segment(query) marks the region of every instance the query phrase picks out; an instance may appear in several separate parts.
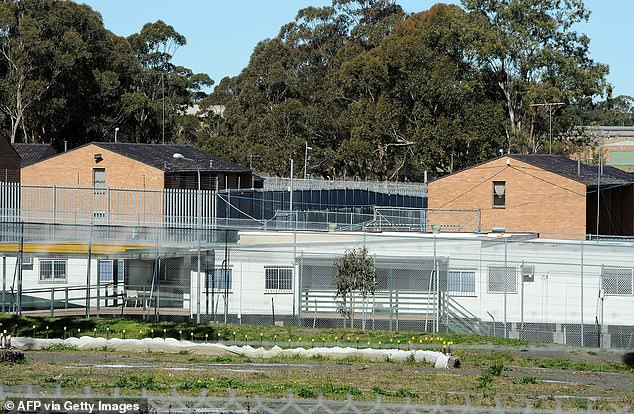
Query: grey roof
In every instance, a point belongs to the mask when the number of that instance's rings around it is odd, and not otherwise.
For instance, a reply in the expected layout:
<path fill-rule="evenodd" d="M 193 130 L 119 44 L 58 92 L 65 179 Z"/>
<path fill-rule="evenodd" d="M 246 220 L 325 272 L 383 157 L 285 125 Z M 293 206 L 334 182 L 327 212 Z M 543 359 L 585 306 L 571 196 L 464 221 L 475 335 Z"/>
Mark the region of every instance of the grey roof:
<path fill-rule="evenodd" d="M 588 132 L 596 136 L 609 138 L 610 137 L 630 137 L 634 136 L 634 127 L 630 126 L 584 126 L 580 128 L 582 128 Z"/>
<path fill-rule="evenodd" d="M 597 185 L 598 177 L 598 166 L 594 165 L 589 165 L 581 163 L 581 170 L 579 175 L 577 161 L 560 155 L 536 154 L 510 154 L 504 156 L 532 165 L 536 167 L 582 183 L 589 187 Z M 601 185 L 622 185 L 634 183 L 634 175 L 610 166 L 603 166 L 603 172 L 601 175 Z"/>
<path fill-rule="evenodd" d="M 611 147 L 630 146 L 634 146 L 634 140 L 627 140 L 625 141 L 615 142 L 603 145 L 605 147 Z"/>
<path fill-rule="evenodd" d="M 13 143 L 12 145 L 21 158 L 21 166 L 23 167 L 37 162 L 47 158 L 56 154 L 56 152 L 50 144 L 39 144 L 17 143 Z"/>
<path fill-rule="evenodd" d="M 195 160 L 201 171 L 212 172 L 220 172 L 251 173 L 249 169 L 232 162 L 186 145 L 156 144 L 124 143 L 111 143 L 93 142 L 91 144 L 146 164 L 166 172 L 175 172 L 196 171 L 196 163 L 186 160 L 173 158 L 173 154 L 178 153 L 182 154 L 184 157 Z"/>

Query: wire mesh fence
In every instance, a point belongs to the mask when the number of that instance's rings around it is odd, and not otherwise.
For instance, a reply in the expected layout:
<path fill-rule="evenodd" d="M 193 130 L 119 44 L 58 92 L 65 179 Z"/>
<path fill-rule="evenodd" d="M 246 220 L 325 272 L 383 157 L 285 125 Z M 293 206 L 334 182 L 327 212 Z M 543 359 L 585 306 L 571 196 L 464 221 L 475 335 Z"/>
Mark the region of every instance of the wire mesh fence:
<path fill-rule="evenodd" d="M 0 387 L 0 399 L 6 412 L 21 412 L 18 407 L 29 407 L 31 412 L 46 412 L 46 406 L 60 407 L 55 411 L 72 412 L 80 412 L 79 408 L 86 408 L 84 412 L 101 407 L 103 412 L 118 412 L 114 409 L 103 411 L 104 407 L 128 405 L 128 413 L 268 413 L 272 414 L 283 413 L 293 414 L 326 413 L 340 414 L 347 413 L 430 413 L 447 414 L 451 413 L 506 414 L 534 413 L 539 414 L 559 414 L 581 412 L 602 414 L 615 412 L 624 413 L 630 412 L 629 407 L 625 407 L 616 401 L 607 407 L 594 408 L 592 399 L 574 399 L 566 397 L 545 399 L 536 398 L 519 400 L 513 405 L 506 405 L 494 398 L 485 405 L 473 404 L 469 397 L 459 397 L 449 400 L 438 395 L 427 403 L 415 403 L 408 398 L 404 403 L 384 401 L 380 395 L 373 401 L 360 401 L 349 395 L 344 399 L 337 400 L 325 399 L 320 395 L 315 398 L 303 398 L 289 394 L 285 397 L 275 398 L 266 398 L 237 396 L 229 390 L 225 395 L 209 395 L 205 389 L 197 395 L 181 395 L 175 390 L 170 394 L 157 394 L 143 390 L 136 395 L 122 395 L 117 387 L 109 393 L 96 392 L 88 388 L 81 390 L 63 390 L 59 387 L 47 390 L 32 386 L 22 387 Z"/>
<path fill-rule="evenodd" d="M 629 348 L 634 347 L 634 315 L 631 311 L 634 289 L 634 246 L 628 241 L 569 241 L 536 239 L 529 235 L 444 234 L 402 233 L 283 231 L 194 230 L 186 228 L 60 225 L 0 222 L 1 311 L 36 315 L 131 316 L 157 320 L 171 319 L 264 324 L 466 333 L 589 346 Z M 364 297 L 355 295 L 345 312 L 340 312 L 335 300 L 335 260 L 349 249 L 367 247 L 377 270 L 375 294 Z"/>

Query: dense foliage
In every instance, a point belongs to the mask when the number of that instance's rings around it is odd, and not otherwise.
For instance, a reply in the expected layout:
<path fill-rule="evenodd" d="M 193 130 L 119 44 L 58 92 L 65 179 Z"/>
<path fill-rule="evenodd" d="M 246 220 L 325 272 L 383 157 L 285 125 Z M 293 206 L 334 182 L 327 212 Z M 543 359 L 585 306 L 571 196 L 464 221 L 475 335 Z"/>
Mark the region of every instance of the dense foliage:
<path fill-rule="evenodd" d="M 213 84 L 207 75 L 193 73 L 188 69 L 171 65 L 172 55 L 177 47 L 185 44 L 185 38 L 168 25 L 160 21 L 146 24 L 140 32 L 126 39 L 116 36 L 105 28 L 100 15 L 87 6 L 64 0 L 6 0 L 0 6 L 0 120 L 5 127 L 1 130 L 11 142 L 38 142 L 53 143 L 59 150 L 66 139 L 70 148 L 91 141 L 111 140 L 117 126 L 121 140 L 140 142 L 161 142 L 164 124 L 166 141 L 184 140 L 188 137 L 183 131 L 191 128 L 183 110 L 200 98 L 200 88 Z M 193 130 L 189 135 L 190 140 L 194 135 Z M 163 112 L 167 120 L 163 124 Z"/>
<path fill-rule="evenodd" d="M 334 0 L 331 7 L 300 9 L 295 21 L 283 27 L 278 36 L 261 42 L 254 51 L 248 66 L 237 77 L 224 79 L 206 103 L 226 105 L 225 116 L 211 133 L 201 137 L 208 149 L 241 161 L 257 153 L 256 168 L 279 174 L 288 173 L 290 158 L 303 163 L 307 146 L 311 147 L 308 172 L 329 177 L 351 177 L 387 180 L 420 180 L 424 171 L 440 174 L 480 162 L 501 152 L 548 152 L 549 117 L 553 115 L 555 136 L 591 120 L 589 111 L 597 99 L 605 94 L 607 66 L 593 62 L 588 53 L 589 38 L 572 30 L 575 24 L 589 18 L 581 0 L 463 0 L 464 8 L 439 3 L 427 11 L 408 15 L 395 3 L 388 0 Z M 574 143 L 558 139 L 554 151 L 567 152 Z M 532 103 L 564 102 L 550 112 Z M 614 113 L 599 110 L 595 119 Z"/>
<path fill-rule="evenodd" d="M 185 37 L 164 21 L 149 23 L 127 38 L 118 37 L 105 28 L 98 12 L 68 0 L 8 0 L 0 4 L 0 119 L 3 135 L 12 142 L 46 142 L 61 149 L 65 140 L 70 148 L 91 141 L 111 141 L 116 127 L 121 142 L 186 142 L 268 173 L 288 175 L 291 157 L 299 167 L 306 162 L 309 175 L 397 180 L 420 180 L 425 170 L 438 175 L 485 160 L 503 152 L 548 152 L 551 117 L 555 152 L 568 152 L 580 144 L 579 135 L 569 134 L 577 124 L 633 125 L 632 97 L 613 97 L 606 81 L 607 67 L 590 59 L 589 39 L 573 29 L 590 16 L 582 0 L 463 0 L 461 6 L 438 4 L 421 13 L 408 14 L 393 0 L 333 0 L 329 7 L 308 7 L 299 11 L 295 20 L 282 27 L 276 37 L 261 41 L 254 49 L 249 63 L 238 76 L 223 78 L 208 97 L 204 92 L 214 83 L 208 76 L 172 64 L 172 56 L 187 43 Z M 555 107 L 535 106 L 547 102 L 562 102 Z M 203 110 L 194 114 L 196 104 Z"/>

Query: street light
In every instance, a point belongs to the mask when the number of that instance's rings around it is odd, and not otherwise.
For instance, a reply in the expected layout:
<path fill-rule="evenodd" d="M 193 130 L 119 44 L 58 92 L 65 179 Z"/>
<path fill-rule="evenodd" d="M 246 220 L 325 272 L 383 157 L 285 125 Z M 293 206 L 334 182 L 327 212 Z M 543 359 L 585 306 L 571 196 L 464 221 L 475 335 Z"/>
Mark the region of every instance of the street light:
<path fill-rule="evenodd" d="M 305 144 L 305 148 L 304 167 L 304 177 L 302 178 L 306 179 L 307 177 L 307 168 L 308 154 L 308 150 L 312 150 L 312 147 L 308 146 L 308 142 L 306 140 Z"/>
<path fill-rule="evenodd" d="M 201 196 L 201 182 L 200 169 L 197 161 L 186 157 L 179 153 L 173 153 L 173 159 L 180 159 L 192 162 L 195 164 L 197 173 L 197 239 L 198 246 L 197 251 L 197 281 L 196 285 L 197 289 L 196 312 L 196 323 L 200 324 L 201 291 L 201 234 L 202 215 Z"/>
<path fill-rule="evenodd" d="M 115 127 L 114 132 L 115 132 L 114 135 L 114 142 L 117 143 L 117 134 L 119 130 L 119 127 Z"/>
<path fill-rule="evenodd" d="M 547 102 L 549 103 L 544 102 L 546 103 L 534 104 L 528 105 L 531 107 L 545 107 L 548 109 L 549 117 L 549 138 L 550 142 L 549 147 L 549 154 L 552 154 L 552 114 L 554 110 L 558 107 L 565 105 L 565 103 L 561 102 Z"/>

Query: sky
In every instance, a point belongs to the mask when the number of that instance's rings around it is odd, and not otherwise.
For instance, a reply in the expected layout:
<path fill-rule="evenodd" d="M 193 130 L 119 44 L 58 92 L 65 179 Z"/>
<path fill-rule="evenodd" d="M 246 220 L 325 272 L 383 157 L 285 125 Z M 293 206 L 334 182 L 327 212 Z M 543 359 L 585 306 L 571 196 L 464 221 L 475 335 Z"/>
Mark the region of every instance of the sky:
<path fill-rule="evenodd" d="M 306 6 L 322 6 L 332 4 L 330 0 L 130 0 L 75 0 L 87 4 L 102 15 L 106 28 L 118 35 L 125 36 L 138 32 L 145 23 L 163 20 L 187 38 L 187 45 L 177 50 L 173 60 L 175 64 L 185 66 L 196 72 L 206 73 L 218 84 L 223 77 L 237 75 L 245 67 L 256 44 L 263 39 L 276 36 L 283 25 L 294 20 L 297 11 Z M 629 43 L 628 29 L 634 16 L 634 0 L 585 0 L 586 7 L 592 11 L 590 21 L 579 26 L 577 30 L 588 35 L 591 40 L 590 47 L 591 57 L 596 61 L 610 65 L 608 80 L 614 87 L 614 95 L 634 95 L 634 76 L 630 76 L 634 63 L 634 56 L 625 45 Z M 397 0 L 407 12 L 417 12 L 426 10 L 439 1 L 425 0 Z M 460 3 L 445 0 L 446 3 Z"/>

